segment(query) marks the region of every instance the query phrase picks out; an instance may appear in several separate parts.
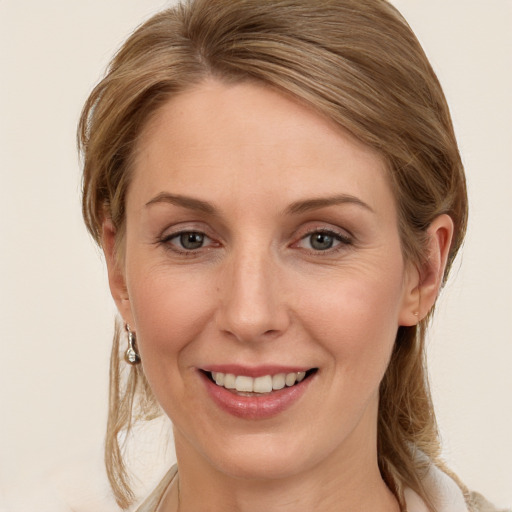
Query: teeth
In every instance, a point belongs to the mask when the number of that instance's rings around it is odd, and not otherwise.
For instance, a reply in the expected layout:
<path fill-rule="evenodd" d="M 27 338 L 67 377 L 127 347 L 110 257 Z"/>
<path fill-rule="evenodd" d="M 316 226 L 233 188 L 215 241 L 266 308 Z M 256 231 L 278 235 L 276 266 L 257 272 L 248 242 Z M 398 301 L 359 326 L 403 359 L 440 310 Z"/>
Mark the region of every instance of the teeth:
<path fill-rule="evenodd" d="M 279 390 L 285 388 L 285 386 L 290 387 L 297 383 L 301 382 L 305 378 L 306 372 L 281 373 L 273 375 L 269 375 L 253 378 L 248 376 L 229 374 L 224 374 L 220 372 L 211 372 L 212 378 L 217 385 L 222 387 L 242 393 L 269 393 L 274 390 Z"/>
<path fill-rule="evenodd" d="M 250 377 L 244 376 L 237 376 L 235 382 L 235 389 L 240 392 L 253 392 L 253 389 L 254 379 Z"/>
<path fill-rule="evenodd" d="M 268 393 L 272 391 L 273 387 L 272 381 L 272 377 L 269 375 L 261 377 L 259 377 L 254 379 L 253 387 L 253 391 L 257 393 Z"/>
<path fill-rule="evenodd" d="M 285 384 L 286 374 L 282 373 L 275 375 L 272 378 L 272 386 L 273 390 L 279 390 L 284 388 Z"/>
<path fill-rule="evenodd" d="M 225 374 L 224 377 L 224 382 L 223 386 L 227 389 L 235 389 L 236 385 L 235 383 L 236 379 L 235 375 L 231 374 Z"/>
<path fill-rule="evenodd" d="M 286 386 L 290 387 L 294 385 L 297 379 L 297 373 L 287 373 L 286 376 L 285 380 Z"/>

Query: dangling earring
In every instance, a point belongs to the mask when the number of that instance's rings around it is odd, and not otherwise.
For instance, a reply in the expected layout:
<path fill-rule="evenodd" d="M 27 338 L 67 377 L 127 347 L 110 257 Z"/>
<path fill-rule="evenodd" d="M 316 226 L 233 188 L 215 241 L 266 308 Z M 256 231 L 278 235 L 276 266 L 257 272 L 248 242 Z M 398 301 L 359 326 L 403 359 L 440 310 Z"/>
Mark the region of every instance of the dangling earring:
<path fill-rule="evenodd" d="M 126 330 L 128 334 L 128 347 L 125 353 L 125 358 L 126 362 L 132 365 L 138 365 L 141 361 L 140 355 L 137 352 L 135 347 L 136 343 L 136 338 L 135 333 L 132 332 L 128 324 L 126 324 Z"/>

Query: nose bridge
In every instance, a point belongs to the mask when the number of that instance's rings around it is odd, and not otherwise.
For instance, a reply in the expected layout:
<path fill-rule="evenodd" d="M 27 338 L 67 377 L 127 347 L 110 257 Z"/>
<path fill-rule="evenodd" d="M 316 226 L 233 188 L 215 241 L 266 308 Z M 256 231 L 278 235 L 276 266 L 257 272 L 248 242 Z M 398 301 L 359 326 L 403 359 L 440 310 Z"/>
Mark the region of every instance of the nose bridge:
<path fill-rule="evenodd" d="M 280 268 L 270 247 L 249 241 L 234 248 L 228 259 L 224 282 L 221 286 L 221 293 L 219 313 L 219 327 L 224 331 L 229 333 L 241 341 L 255 341 L 277 336 L 286 329 L 288 322 L 288 317 L 280 283 Z"/>

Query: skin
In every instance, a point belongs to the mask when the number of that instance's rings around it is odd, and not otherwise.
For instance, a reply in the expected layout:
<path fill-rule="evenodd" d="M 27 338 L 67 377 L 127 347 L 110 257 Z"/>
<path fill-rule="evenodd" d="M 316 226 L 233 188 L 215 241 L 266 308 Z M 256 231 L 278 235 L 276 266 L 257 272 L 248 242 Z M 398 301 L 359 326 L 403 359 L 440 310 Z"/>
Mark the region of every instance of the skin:
<path fill-rule="evenodd" d="M 118 258 L 114 250 L 115 230 L 107 218 L 102 231 L 112 293 L 122 316 L 136 332 L 144 371 L 158 400 L 173 422 L 179 470 L 179 511 L 289 511 L 398 510 L 398 504 L 380 477 L 376 449 L 378 393 L 399 325 L 413 325 L 428 312 L 436 298 L 453 229 L 450 218 L 441 215 L 430 227 L 429 263 L 419 270 L 404 261 L 397 226 L 397 211 L 384 164 L 377 153 L 307 107 L 264 86 L 250 83 L 227 85 L 211 79 L 171 99 L 146 126 L 138 142 L 132 182 L 127 195 L 124 258 Z M 319 369 L 305 392 L 295 404 L 273 418 L 244 420 L 222 411 L 209 397 L 197 370 L 211 364 L 229 364 L 248 366 L 276 364 Z M 203 244 L 192 250 L 184 249 L 176 232 L 204 233 Z M 178 484 L 173 485 L 160 507 L 163 511 L 178 509 Z M 311 234 L 322 232 L 332 237 L 318 249 Z M 189 198 L 203 202 L 199 209 Z"/>

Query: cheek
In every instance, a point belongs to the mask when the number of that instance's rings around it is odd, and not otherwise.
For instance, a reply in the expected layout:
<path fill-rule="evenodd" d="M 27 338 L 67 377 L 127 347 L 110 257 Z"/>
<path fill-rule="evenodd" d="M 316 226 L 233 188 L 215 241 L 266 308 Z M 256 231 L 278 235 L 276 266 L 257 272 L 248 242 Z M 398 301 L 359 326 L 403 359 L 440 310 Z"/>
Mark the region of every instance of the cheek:
<path fill-rule="evenodd" d="M 132 309 L 138 334 L 139 346 L 143 360 L 161 360 L 171 358 L 184 349 L 190 341 L 194 339 L 202 329 L 211 314 L 210 298 L 204 286 L 204 279 L 196 274 L 184 271 L 171 271 L 167 268 L 146 268 L 134 266 L 134 271 L 130 274 L 131 278 L 128 284 Z"/>
<path fill-rule="evenodd" d="M 169 417 L 175 421 L 184 415 L 183 403 L 193 407 L 197 399 L 187 384 L 195 371 L 191 365 L 194 343 L 205 331 L 211 317 L 211 300 L 204 288 L 204 279 L 184 271 L 176 272 L 164 267 L 143 269 L 132 273 L 129 285 L 130 298 L 137 331 L 137 341 L 145 375 L 156 398 Z"/>
<path fill-rule="evenodd" d="M 321 286 L 322 293 L 302 293 L 301 301 L 302 319 L 311 337 L 324 347 L 334 361 L 336 367 L 343 367 L 342 375 L 347 376 L 354 381 L 361 382 L 373 375 L 380 380 L 387 366 L 398 328 L 398 320 L 402 302 L 402 276 L 400 269 L 388 268 L 386 272 L 367 269 L 362 272 L 347 273 L 330 279 Z"/>

